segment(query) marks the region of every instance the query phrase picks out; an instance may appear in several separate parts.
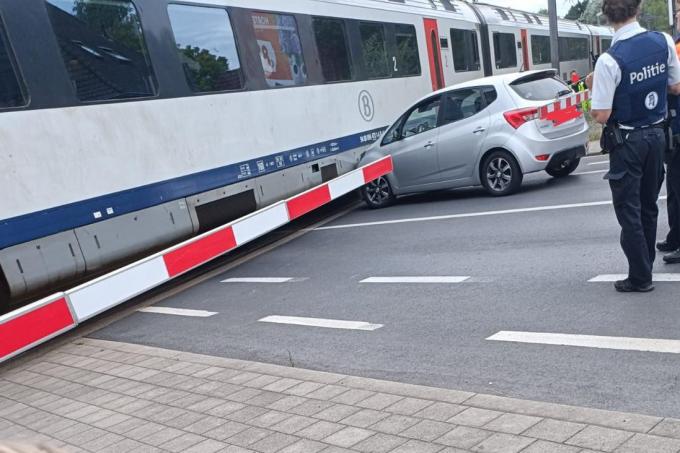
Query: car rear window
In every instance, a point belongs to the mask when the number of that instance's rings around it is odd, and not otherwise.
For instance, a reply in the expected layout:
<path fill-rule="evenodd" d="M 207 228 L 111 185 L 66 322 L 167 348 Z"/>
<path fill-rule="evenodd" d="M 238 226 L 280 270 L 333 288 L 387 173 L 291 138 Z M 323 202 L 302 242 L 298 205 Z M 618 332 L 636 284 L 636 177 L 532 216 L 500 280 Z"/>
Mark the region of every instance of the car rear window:
<path fill-rule="evenodd" d="M 510 84 L 511 88 L 520 96 L 524 99 L 529 100 L 539 100 L 539 101 L 555 99 L 572 91 L 565 83 L 557 78 L 549 74 L 537 74 L 530 76 L 524 77 L 515 81 Z"/>

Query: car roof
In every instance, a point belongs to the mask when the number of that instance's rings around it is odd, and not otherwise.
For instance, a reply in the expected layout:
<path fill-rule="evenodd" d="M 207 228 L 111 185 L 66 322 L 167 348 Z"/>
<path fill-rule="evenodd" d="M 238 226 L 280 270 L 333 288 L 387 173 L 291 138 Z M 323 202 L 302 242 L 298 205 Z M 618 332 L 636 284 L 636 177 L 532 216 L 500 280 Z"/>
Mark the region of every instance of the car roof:
<path fill-rule="evenodd" d="M 422 97 L 415 103 L 418 103 L 436 94 L 439 94 L 462 88 L 474 86 L 492 85 L 494 86 L 503 85 L 507 85 L 517 80 L 534 74 L 545 73 L 549 73 L 554 76 L 557 72 L 553 69 L 544 69 L 542 70 L 534 70 L 510 73 L 491 76 L 475 79 L 452 85 L 439 90 Z"/>

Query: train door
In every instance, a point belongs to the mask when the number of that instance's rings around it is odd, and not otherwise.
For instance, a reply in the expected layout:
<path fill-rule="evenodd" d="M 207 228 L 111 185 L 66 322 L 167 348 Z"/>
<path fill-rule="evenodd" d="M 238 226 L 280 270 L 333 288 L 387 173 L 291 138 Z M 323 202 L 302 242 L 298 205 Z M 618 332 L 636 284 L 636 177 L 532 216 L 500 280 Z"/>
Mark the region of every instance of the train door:
<path fill-rule="evenodd" d="M 521 29 L 521 36 L 522 56 L 523 62 L 520 71 L 527 71 L 530 69 L 529 56 L 529 51 L 527 33 L 527 29 Z"/>
<path fill-rule="evenodd" d="M 424 19 L 424 26 L 427 39 L 427 44 L 431 78 L 433 90 L 437 90 L 444 87 L 444 78 L 442 66 L 441 55 L 437 22 L 435 19 Z"/>

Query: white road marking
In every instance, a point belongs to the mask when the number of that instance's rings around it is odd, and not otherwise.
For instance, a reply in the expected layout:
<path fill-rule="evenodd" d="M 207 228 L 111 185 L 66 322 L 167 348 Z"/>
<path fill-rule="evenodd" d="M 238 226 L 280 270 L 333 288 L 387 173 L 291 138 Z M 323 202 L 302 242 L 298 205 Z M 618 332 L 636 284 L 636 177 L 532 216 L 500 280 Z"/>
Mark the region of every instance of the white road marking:
<path fill-rule="evenodd" d="M 680 273 L 653 273 L 653 282 L 680 282 Z M 599 275 L 587 281 L 590 282 L 613 282 L 625 279 L 629 276 L 625 274 L 605 274 L 603 275 Z"/>
<path fill-rule="evenodd" d="M 508 331 L 501 331 L 487 338 L 487 340 L 494 341 L 570 346 L 622 350 L 652 352 L 671 353 L 680 354 L 680 340 L 600 336 L 549 333 Z"/>
<path fill-rule="evenodd" d="M 463 283 L 471 278 L 467 276 L 404 276 L 402 277 L 371 277 L 360 281 L 360 283 Z"/>
<path fill-rule="evenodd" d="M 609 161 L 607 160 L 605 161 L 601 161 L 588 163 L 587 165 L 602 165 L 609 164 Z"/>
<path fill-rule="evenodd" d="M 337 320 L 317 318 L 295 317 L 273 315 L 260 319 L 259 322 L 263 322 L 283 324 L 289 324 L 305 326 L 318 327 L 337 329 L 357 330 L 374 331 L 384 326 L 381 324 L 372 324 L 368 322 Z"/>
<path fill-rule="evenodd" d="M 223 283 L 283 283 L 290 282 L 296 279 L 293 278 L 285 277 L 233 277 L 235 278 L 230 278 L 220 281 Z"/>
<path fill-rule="evenodd" d="M 576 172 L 571 175 L 581 175 L 598 174 L 605 173 L 609 170 L 594 170 L 592 171 Z"/>
<path fill-rule="evenodd" d="M 219 313 L 215 312 L 207 311 L 203 310 L 181 309 L 177 308 L 163 307 L 152 306 L 144 308 L 137 310 L 140 312 L 173 315 L 179 316 L 196 317 L 210 317 Z"/>
<path fill-rule="evenodd" d="M 524 208 L 466 213 L 436 216 L 411 218 L 349 224 L 345 224 L 329 226 L 315 228 L 315 231 L 351 228 L 382 225 L 407 223 L 442 220 L 500 215 L 533 212 L 549 211 L 578 208 L 611 205 L 611 200 L 602 201 L 579 203 L 559 205 L 552 205 Z M 662 195 L 658 200 L 663 200 L 668 197 Z"/>

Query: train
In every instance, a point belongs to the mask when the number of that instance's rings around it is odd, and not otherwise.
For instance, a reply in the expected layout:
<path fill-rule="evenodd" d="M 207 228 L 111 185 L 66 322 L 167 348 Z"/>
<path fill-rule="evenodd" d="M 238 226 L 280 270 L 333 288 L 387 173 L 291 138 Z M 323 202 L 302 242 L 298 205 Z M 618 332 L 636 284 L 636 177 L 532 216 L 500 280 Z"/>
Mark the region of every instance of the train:
<path fill-rule="evenodd" d="M 487 75 L 550 67 L 550 43 L 547 16 L 462 0 L 180 0 L 0 0 L 0 192 L 0 312 L 44 293 L 71 285 L 213 228 L 354 169 L 365 150 L 409 103 L 435 89 Z M 571 70 L 587 74 L 596 58 L 611 45 L 612 29 L 559 20 L 560 75 L 566 79 Z"/>

